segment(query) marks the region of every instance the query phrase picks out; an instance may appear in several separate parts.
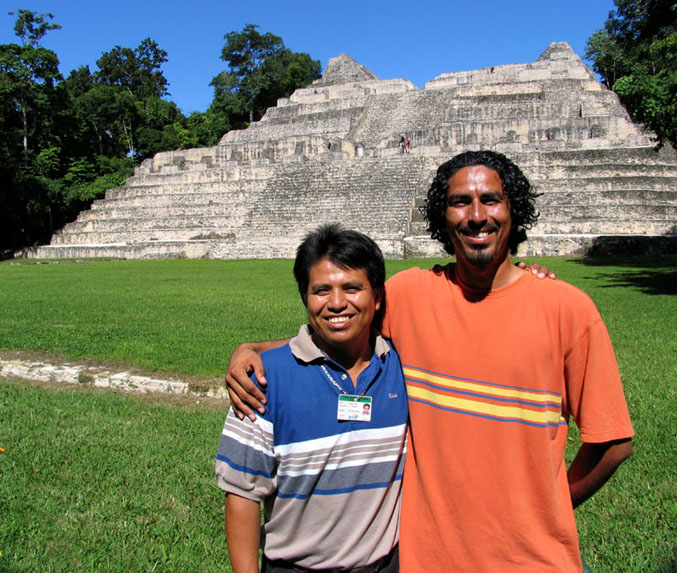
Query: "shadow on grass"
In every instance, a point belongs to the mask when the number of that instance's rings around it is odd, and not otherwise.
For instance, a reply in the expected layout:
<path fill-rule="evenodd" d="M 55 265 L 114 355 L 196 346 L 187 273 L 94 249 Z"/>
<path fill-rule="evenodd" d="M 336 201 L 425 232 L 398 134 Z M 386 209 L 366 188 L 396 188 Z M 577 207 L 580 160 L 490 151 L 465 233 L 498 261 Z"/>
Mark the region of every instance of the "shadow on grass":
<path fill-rule="evenodd" d="M 672 295 L 677 294 L 677 259 L 673 257 L 588 257 L 571 261 L 577 264 L 590 267 L 621 267 L 613 274 L 607 275 L 608 284 L 603 288 L 629 287 L 637 289 L 647 294 L 662 295 Z"/>

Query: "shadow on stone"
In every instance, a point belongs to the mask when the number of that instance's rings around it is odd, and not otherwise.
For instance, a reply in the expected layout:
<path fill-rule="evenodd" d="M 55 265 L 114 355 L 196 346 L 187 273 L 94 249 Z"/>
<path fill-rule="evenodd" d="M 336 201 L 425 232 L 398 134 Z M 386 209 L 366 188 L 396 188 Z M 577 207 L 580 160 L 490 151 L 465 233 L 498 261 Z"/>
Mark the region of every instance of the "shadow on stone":
<path fill-rule="evenodd" d="M 659 236 L 645 236 L 601 235 L 593 239 L 591 245 L 586 251 L 586 256 L 594 257 L 603 256 L 645 256 L 649 257 L 658 256 L 677 256 L 677 235 L 672 228 L 672 232 Z"/>

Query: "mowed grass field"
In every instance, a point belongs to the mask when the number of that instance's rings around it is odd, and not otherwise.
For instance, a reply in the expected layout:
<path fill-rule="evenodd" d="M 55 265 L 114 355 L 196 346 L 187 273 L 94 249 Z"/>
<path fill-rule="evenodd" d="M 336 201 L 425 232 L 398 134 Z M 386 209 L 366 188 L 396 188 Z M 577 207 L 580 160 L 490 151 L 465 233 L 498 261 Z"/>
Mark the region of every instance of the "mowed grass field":
<path fill-rule="evenodd" d="M 0 571 L 229 571 L 223 531 L 223 496 L 215 486 L 213 464 L 226 404 L 207 400 L 136 396 L 76 387 L 0 380 L 0 509 Z M 181 261 L 117 261 L 53 264 L 0 265 L 0 351 L 23 351 L 53 359 L 82 360 L 195 377 L 216 383 L 222 378 L 230 351 L 241 341 L 292 336 L 305 316 L 291 273 L 292 261 Z M 609 329 L 615 347 L 636 432 L 635 453 L 600 492 L 576 511 L 584 556 L 594 571 L 677 571 L 675 536 L 677 513 L 675 444 L 677 359 L 677 275 L 674 259 L 631 259 L 540 259 L 563 279 L 580 287 L 595 300 Z M 389 274 L 414 265 L 429 266 L 433 261 L 388 261 Z M 572 431 L 570 454 L 576 449 L 576 431 Z"/>

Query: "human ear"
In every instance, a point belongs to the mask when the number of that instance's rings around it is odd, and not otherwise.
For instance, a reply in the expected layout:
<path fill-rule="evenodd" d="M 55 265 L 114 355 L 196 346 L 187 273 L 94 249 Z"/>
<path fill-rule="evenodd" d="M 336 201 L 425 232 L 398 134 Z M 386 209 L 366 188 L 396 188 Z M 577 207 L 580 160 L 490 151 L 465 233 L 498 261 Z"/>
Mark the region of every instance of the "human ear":
<path fill-rule="evenodd" d="M 374 292 L 375 305 L 375 309 L 376 311 L 380 310 L 383 299 L 383 289 L 376 289 Z"/>

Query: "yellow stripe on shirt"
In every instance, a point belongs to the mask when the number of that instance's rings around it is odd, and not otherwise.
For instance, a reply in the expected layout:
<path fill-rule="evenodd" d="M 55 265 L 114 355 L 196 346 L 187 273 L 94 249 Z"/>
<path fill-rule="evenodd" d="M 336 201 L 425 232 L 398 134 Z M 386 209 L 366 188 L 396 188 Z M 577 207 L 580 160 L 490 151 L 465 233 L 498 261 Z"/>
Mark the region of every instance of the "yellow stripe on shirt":
<path fill-rule="evenodd" d="M 407 392 L 410 399 L 416 399 L 447 408 L 497 418 L 521 421 L 542 425 L 549 425 L 558 424 L 563 420 L 559 411 L 545 409 L 536 411 L 512 405 L 508 406 L 483 402 L 440 393 L 408 383 Z"/>
<path fill-rule="evenodd" d="M 550 403 L 559 404 L 562 398 L 556 393 L 546 392 L 537 392 L 515 388 L 501 387 L 444 376 L 419 370 L 409 367 L 403 366 L 403 371 L 406 378 L 427 382 L 454 390 L 479 393 L 498 397 L 532 401 L 538 404 L 533 405 Z"/>

